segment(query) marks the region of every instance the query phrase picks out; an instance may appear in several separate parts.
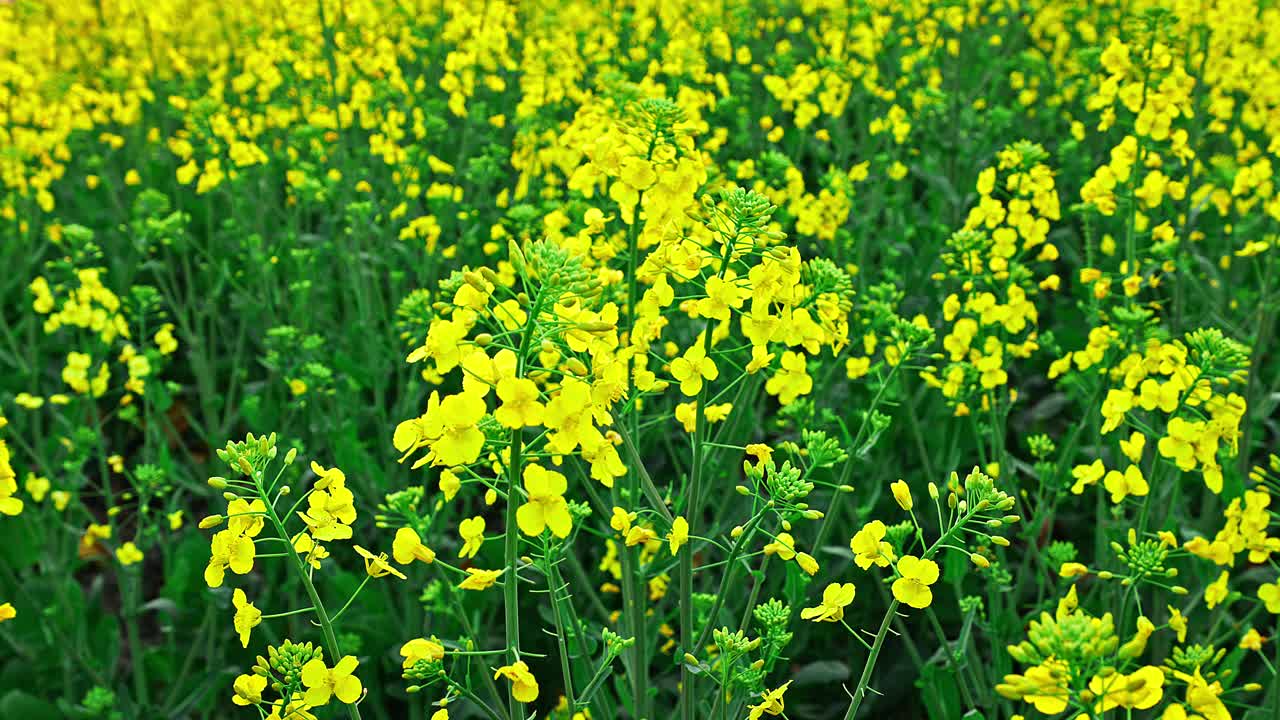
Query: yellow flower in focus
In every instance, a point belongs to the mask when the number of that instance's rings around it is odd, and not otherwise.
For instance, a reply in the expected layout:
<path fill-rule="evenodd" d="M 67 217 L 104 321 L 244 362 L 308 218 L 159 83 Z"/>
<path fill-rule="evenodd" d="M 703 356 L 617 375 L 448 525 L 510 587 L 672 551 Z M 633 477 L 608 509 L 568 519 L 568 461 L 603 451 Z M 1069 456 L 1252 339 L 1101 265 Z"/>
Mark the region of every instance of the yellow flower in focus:
<path fill-rule="evenodd" d="M 243 590 L 236 588 L 233 594 L 233 604 L 236 609 L 233 624 L 240 638 L 243 647 L 247 648 L 248 643 L 252 629 L 261 623 L 262 612 L 251 603 L 247 601 L 247 597 Z"/>
<path fill-rule="evenodd" d="M 679 548 L 688 542 L 689 536 L 689 526 L 686 519 L 678 515 L 672 522 L 672 528 L 667 537 L 669 544 L 671 555 L 674 556 L 678 553 Z"/>
<path fill-rule="evenodd" d="M 252 570 L 256 551 L 253 540 L 228 529 L 215 534 L 211 542 L 211 557 L 203 575 L 209 588 L 216 588 L 222 586 L 225 570 L 229 568 L 236 574 L 244 575 Z"/>
<path fill-rule="evenodd" d="M 315 658 L 302 667 L 301 677 L 302 683 L 306 687 L 305 700 L 309 706 L 322 706 L 328 704 L 333 696 L 341 702 L 349 704 L 359 699 L 362 693 L 363 687 L 359 679 L 353 674 L 358 665 L 357 657 L 348 655 L 344 657 L 332 668 L 327 667 L 322 659 Z"/>
<path fill-rule="evenodd" d="M 416 560 L 429 564 L 435 561 L 435 552 L 425 545 L 416 531 L 408 527 L 403 527 L 398 530 L 393 542 L 393 557 L 397 563 L 404 565 L 410 564 Z"/>
<path fill-rule="evenodd" d="M 503 573 L 505 569 L 493 570 L 487 570 L 473 567 L 465 569 L 468 576 L 457 586 L 461 589 L 481 591 L 485 590 L 494 585 L 497 580 Z"/>
<path fill-rule="evenodd" d="M 850 543 L 850 547 L 855 556 L 855 562 L 861 569 L 866 570 L 873 564 L 880 567 L 886 567 L 895 559 L 892 548 L 888 542 L 884 541 L 887 529 L 883 522 L 876 520 L 867 524 L 855 534 Z"/>
<path fill-rule="evenodd" d="M 386 552 L 375 555 L 359 545 L 353 545 L 354 549 L 363 557 L 367 574 L 371 577 L 376 578 L 392 575 L 400 579 L 407 579 L 405 575 L 388 562 Z"/>
<path fill-rule="evenodd" d="M 513 429 L 540 425 L 545 408 L 539 401 L 539 392 L 535 383 L 529 379 L 507 377 L 497 381 L 496 392 L 497 396 L 502 403 L 493 413 L 494 418 L 505 427 Z"/>
<path fill-rule="evenodd" d="M 761 702 L 756 705 L 749 706 L 749 720 L 760 720 L 764 715 L 777 716 L 782 715 L 784 711 L 784 695 L 792 681 L 788 681 L 774 690 L 765 692 L 761 697 Z"/>
<path fill-rule="evenodd" d="M 235 704 L 240 706 L 257 705 L 263 701 L 262 695 L 267 685 L 267 678 L 255 674 L 242 674 L 237 677 L 233 684 L 233 695 L 232 699 Z"/>
<path fill-rule="evenodd" d="M 404 669 L 409 669 L 420 660 L 437 661 L 442 660 L 445 654 L 445 648 L 437 642 L 423 638 L 416 638 L 405 643 L 399 653 L 405 658 L 402 665 Z"/>
<path fill-rule="evenodd" d="M 495 672 L 494 678 L 504 677 L 512 683 L 512 695 L 519 703 L 530 703 L 537 700 L 539 689 L 536 679 L 532 674 L 524 661 L 517 661 L 513 664 L 501 667 Z"/>
<path fill-rule="evenodd" d="M 476 556 L 484 541 L 484 534 L 486 527 L 486 522 L 482 515 L 463 520 L 459 525 L 459 532 L 464 542 L 459 552 L 459 557 L 466 558 Z"/>
<path fill-rule="evenodd" d="M 1204 597 L 1208 608 L 1213 609 L 1227 598 L 1229 593 L 1228 584 L 1229 575 L 1227 571 L 1223 571 L 1217 580 L 1205 588 Z M 1277 603 L 1276 608 L 1273 612 L 1280 611 L 1280 602 Z M 1280 595 L 1280 588 L 1278 588 L 1277 595 Z M 1260 590 L 1258 595 L 1262 596 L 1262 591 Z M 1271 609 L 1270 604 L 1268 604 L 1268 609 Z M 1280 601 L 1280 596 L 1276 599 Z"/>
<path fill-rule="evenodd" d="M 1128 496 L 1145 497 L 1149 491 L 1149 486 L 1138 465 L 1132 463 L 1123 474 L 1116 470 L 1108 471 L 1103 482 L 1105 488 L 1111 495 L 1112 502 L 1118 504 Z"/>
<path fill-rule="evenodd" d="M 913 507 L 913 500 L 908 485 L 900 479 L 891 484 L 891 491 L 896 501 L 904 511 L 911 511 Z"/>
<path fill-rule="evenodd" d="M 706 355 L 702 342 L 699 340 L 689 347 L 682 356 L 677 358 L 671 362 L 670 369 L 673 378 L 679 382 L 681 392 L 686 396 L 697 396 L 702 388 L 704 379 L 708 381 L 713 381 L 719 377 L 718 369 L 713 360 Z"/>
<path fill-rule="evenodd" d="M 935 583 L 939 577 L 939 568 L 933 560 L 922 559 L 912 555 L 905 555 L 898 561 L 897 570 L 901 575 L 892 585 L 892 593 L 897 600 L 917 609 L 927 608 L 932 603 L 932 593 L 929 586 Z"/>
<path fill-rule="evenodd" d="M 842 619 L 844 614 L 844 608 L 852 602 L 855 596 L 856 589 L 853 583 L 831 583 L 824 590 L 822 600 L 819 606 L 803 609 L 800 618 L 817 622 L 836 622 Z"/>
<path fill-rule="evenodd" d="M 517 522 L 521 531 L 530 536 L 538 536 L 548 527 L 556 537 L 564 538 L 568 536 L 572 528 L 572 521 L 567 502 L 563 495 L 567 488 L 567 480 L 563 474 L 548 470 L 536 464 L 527 465 L 522 474 L 524 486 L 528 494 L 528 501 L 517 509 Z"/>

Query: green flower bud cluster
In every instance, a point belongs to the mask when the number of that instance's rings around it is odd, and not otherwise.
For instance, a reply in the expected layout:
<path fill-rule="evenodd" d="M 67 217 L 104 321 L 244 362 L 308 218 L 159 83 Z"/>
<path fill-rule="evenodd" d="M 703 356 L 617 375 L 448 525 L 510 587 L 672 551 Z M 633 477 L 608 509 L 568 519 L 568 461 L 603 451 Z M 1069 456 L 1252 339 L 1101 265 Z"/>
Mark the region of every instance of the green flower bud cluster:
<path fill-rule="evenodd" d="M 314 659 L 323 659 L 323 649 L 309 642 L 298 644 L 286 639 L 280 646 L 269 646 L 267 658 L 259 655 L 251 671 L 255 674 L 270 679 L 272 688 L 283 696 L 287 688 L 290 693 L 301 686 L 302 667 Z"/>

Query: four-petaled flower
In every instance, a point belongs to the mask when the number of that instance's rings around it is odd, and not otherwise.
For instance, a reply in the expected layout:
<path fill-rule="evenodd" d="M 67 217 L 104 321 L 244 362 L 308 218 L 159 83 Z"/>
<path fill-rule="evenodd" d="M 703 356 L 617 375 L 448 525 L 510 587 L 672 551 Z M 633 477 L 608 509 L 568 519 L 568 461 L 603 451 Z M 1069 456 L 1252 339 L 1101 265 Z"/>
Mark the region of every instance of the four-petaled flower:
<path fill-rule="evenodd" d="M 897 600 L 917 609 L 927 608 L 932 603 L 932 593 L 929 587 L 939 579 L 939 568 L 933 560 L 922 559 L 912 555 L 905 555 L 898 561 L 897 570 L 901 576 L 892 584 L 892 593 Z"/>
<path fill-rule="evenodd" d="M 818 622 L 838 622 L 843 618 L 844 608 L 852 602 L 855 596 L 856 589 L 853 583 L 831 583 L 824 590 L 821 605 L 810 608 L 806 608 L 801 611 L 801 618 Z"/>

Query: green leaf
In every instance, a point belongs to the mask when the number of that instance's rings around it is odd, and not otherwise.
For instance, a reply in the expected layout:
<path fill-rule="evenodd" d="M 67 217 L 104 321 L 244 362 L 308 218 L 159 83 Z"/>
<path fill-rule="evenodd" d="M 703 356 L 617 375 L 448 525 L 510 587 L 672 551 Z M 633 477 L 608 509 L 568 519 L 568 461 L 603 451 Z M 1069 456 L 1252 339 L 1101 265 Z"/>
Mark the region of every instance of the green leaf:
<path fill-rule="evenodd" d="M 59 720 L 63 716 L 53 704 L 29 694 L 21 690 L 15 689 L 10 691 L 0 699 L 0 717 L 9 718 L 23 718 L 23 720 Z"/>

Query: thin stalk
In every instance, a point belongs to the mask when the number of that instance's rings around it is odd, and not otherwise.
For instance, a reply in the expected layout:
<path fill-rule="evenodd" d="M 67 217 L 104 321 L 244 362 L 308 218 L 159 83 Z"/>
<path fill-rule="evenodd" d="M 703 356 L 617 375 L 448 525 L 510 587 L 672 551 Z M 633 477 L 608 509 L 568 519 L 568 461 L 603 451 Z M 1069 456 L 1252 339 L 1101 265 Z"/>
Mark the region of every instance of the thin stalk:
<path fill-rule="evenodd" d="M 327 652 L 335 663 L 342 657 L 333 624 L 313 583 L 311 576 L 298 553 L 289 553 L 292 564 L 307 593 L 316 614 L 316 622 L 321 627 Z M 290 536 L 275 509 L 269 502 L 259 473 L 254 475 L 254 481 L 260 496 L 267 507 L 267 514 L 279 537 L 286 539 Z M 350 720 L 361 720 L 361 715 L 357 704 L 348 704 L 347 708 Z"/>

